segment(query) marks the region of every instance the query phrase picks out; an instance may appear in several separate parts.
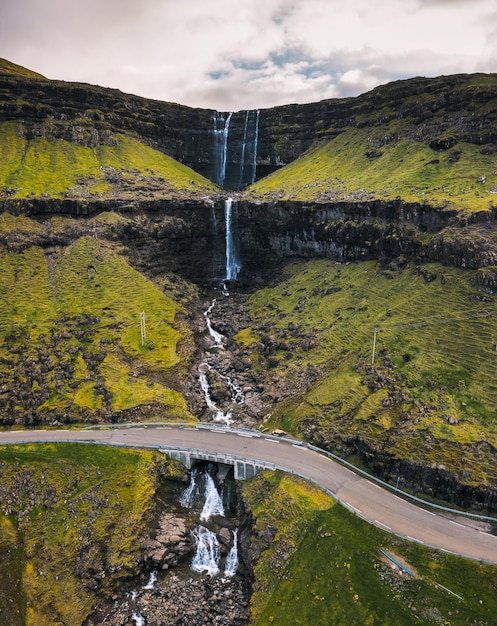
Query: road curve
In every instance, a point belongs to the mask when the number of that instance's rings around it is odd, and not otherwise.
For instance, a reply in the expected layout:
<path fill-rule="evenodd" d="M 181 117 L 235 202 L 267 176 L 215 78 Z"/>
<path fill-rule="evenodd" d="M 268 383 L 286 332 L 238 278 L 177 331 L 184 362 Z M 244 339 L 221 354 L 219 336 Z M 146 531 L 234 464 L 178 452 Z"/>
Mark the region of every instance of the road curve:
<path fill-rule="evenodd" d="M 229 429 L 212 429 L 163 426 L 145 427 L 113 428 L 98 430 L 36 430 L 0 432 L 0 443 L 52 442 L 73 441 L 139 446 L 160 448 L 168 446 L 217 453 L 236 455 L 249 460 L 271 463 L 279 468 L 302 475 L 325 487 L 340 501 L 364 519 L 388 531 L 435 548 L 486 562 L 497 563 L 497 537 L 489 533 L 491 527 L 460 516 L 433 513 L 400 498 L 395 494 L 360 476 L 327 457 L 300 445 L 294 445 L 290 441 L 264 437 L 257 432 L 237 431 Z"/>

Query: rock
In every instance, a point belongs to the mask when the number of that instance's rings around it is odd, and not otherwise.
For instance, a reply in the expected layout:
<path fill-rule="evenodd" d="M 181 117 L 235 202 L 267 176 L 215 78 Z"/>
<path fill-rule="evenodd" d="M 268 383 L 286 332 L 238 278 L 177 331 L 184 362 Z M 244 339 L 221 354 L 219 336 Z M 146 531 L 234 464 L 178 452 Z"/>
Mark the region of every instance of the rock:
<path fill-rule="evenodd" d="M 226 546 L 230 546 L 232 539 L 232 535 L 231 531 L 227 528 L 226 527 L 222 527 L 219 531 L 218 533 L 218 537 L 221 543 L 222 543 Z"/>
<path fill-rule="evenodd" d="M 159 564 L 164 560 L 164 556 L 168 553 L 167 549 L 164 548 L 157 551 L 152 554 L 152 559 L 155 564 Z"/>

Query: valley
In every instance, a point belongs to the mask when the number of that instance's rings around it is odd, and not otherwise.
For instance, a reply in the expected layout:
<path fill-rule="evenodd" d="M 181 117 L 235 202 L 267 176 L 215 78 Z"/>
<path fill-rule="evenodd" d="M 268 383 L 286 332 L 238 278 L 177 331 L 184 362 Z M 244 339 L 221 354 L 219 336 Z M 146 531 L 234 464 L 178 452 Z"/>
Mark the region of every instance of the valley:
<path fill-rule="evenodd" d="M 253 111 L 217 112 L 158 102 L 90 85 L 52 81 L 26 71 L 19 73 L 0 63 L 0 424 L 4 430 L 74 428 L 110 424 L 223 422 L 264 433 L 283 432 L 323 448 L 417 497 L 487 515 L 495 515 L 497 504 L 496 448 L 497 292 L 496 190 L 497 186 L 497 77 L 481 74 L 399 81 L 355 98 Z M 298 542 L 286 537 L 276 561 L 286 574 L 277 586 L 264 564 L 272 549 L 267 529 L 260 529 L 263 547 L 249 564 L 254 624 L 285 613 L 285 588 L 298 595 L 290 583 L 310 529 L 338 507 L 310 498 Z M 15 551 L 28 542 L 13 539 L 20 509 L 3 516 L 4 544 Z M 266 513 L 258 504 L 267 497 L 249 485 L 254 529 Z M 90 613 L 91 593 L 66 620 L 77 625 Z M 13 585 L 42 596 L 32 578 L 12 574 Z M 268 526 L 285 527 L 285 507 L 281 504 Z M 117 587 L 90 583 L 108 602 Z M 35 624 L 22 599 L 19 624 Z M 278 479 L 264 476 L 253 483 L 275 490 Z M 145 499 L 157 515 L 156 481 Z M 146 576 L 146 567 L 130 567 L 125 576 Z M 294 495 L 300 489 L 281 479 L 284 489 Z M 6 451 L 5 477 L 13 461 Z M 315 583 L 313 602 L 321 602 Z M 31 509 L 22 517 L 33 524 Z"/>

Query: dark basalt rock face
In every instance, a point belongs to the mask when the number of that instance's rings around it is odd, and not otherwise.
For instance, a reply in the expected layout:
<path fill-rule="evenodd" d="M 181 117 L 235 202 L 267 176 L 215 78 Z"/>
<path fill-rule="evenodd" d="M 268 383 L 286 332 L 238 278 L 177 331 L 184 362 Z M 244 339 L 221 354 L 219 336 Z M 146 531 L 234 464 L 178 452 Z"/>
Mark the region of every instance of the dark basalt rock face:
<path fill-rule="evenodd" d="M 356 98 L 334 99 L 309 104 L 281 106 L 257 111 L 240 111 L 230 115 L 225 187 L 234 189 L 252 181 L 253 151 L 256 147 L 257 178 L 263 176 L 298 157 L 307 149 L 335 137 L 348 128 L 377 128 L 393 120 L 401 120 L 401 136 L 428 143 L 435 152 L 449 150 L 460 140 L 491 148 L 497 141 L 497 106 L 491 106 L 492 101 L 497 101 L 497 83 L 488 75 L 455 75 L 431 79 L 415 78 L 384 85 Z M 216 179 L 215 129 L 221 130 L 228 119 L 228 113 L 218 114 L 213 110 L 193 108 L 177 104 L 157 101 L 91 85 L 20 77 L 0 74 L 0 121 L 15 120 L 19 125 L 19 132 L 28 138 L 42 136 L 48 139 L 59 137 L 81 145 L 92 146 L 114 143 L 113 133 L 124 132 L 134 136 L 212 179 Z M 378 146 L 399 139 L 399 136 L 381 136 Z M 486 104 L 484 116 L 471 113 Z M 257 126 L 257 141 L 253 137 Z"/>
<path fill-rule="evenodd" d="M 445 264 L 475 269 L 497 266 L 497 243 L 492 225 L 494 217 L 491 213 L 475 214 L 469 219 L 454 212 L 402 201 L 316 204 L 299 202 L 255 203 L 240 201 L 235 203 L 234 235 L 239 244 L 241 269 L 238 279 L 241 287 L 250 287 L 273 275 L 278 266 L 289 258 L 329 258 L 341 261 L 352 261 L 364 259 L 389 259 L 401 256 L 408 259 L 437 261 Z M 145 274 L 154 275 L 165 271 L 176 273 L 189 280 L 204 285 L 218 284 L 224 279 L 226 234 L 224 218 L 224 199 L 220 198 L 195 201 L 124 201 L 116 200 L 89 202 L 61 199 L 6 200 L 3 208 L 14 214 L 30 216 L 47 225 L 47 229 L 24 235 L 16 230 L 2 233 L 0 241 L 12 249 L 22 249 L 35 244 L 48 248 L 58 245 L 68 245 L 78 237 L 94 234 L 96 227 L 99 237 L 121 242 L 129 251 L 132 262 Z M 89 219 L 104 211 L 116 211 L 127 219 L 113 224 L 90 224 Z M 65 215 L 77 218 L 55 234 L 46 219 L 54 215 Z M 481 284 L 493 289 L 494 278 L 487 273 L 481 277 Z M 425 233 L 433 235 L 424 240 Z"/>

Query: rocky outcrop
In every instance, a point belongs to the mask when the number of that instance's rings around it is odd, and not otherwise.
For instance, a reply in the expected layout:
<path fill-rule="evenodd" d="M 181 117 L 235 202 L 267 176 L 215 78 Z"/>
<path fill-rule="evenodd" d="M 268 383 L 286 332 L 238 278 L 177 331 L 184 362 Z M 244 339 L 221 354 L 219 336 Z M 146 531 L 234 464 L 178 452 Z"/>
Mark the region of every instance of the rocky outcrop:
<path fill-rule="evenodd" d="M 347 453 L 358 455 L 365 466 L 372 474 L 394 485 L 399 479 L 399 487 L 415 495 L 440 501 L 471 511 L 486 511 L 494 515 L 497 511 L 497 489 L 487 486 L 477 486 L 465 483 L 464 478 L 450 471 L 442 464 L 425 465 L 413 462 L 405 458 L 397 458 L 380 450 L 372 448 L 368 443 L 359 438 L 350 438 L 345 442 Z M 481 442 L 476 446 L 482 448 L 481 454 L 497 458 L 497 452 L 489 443 Z"/>
<path fill-rule="evenodd" d="M 190 531 L 187 527 L 185 520 L 176 516 L 168 512 L 164 512 L 160 519 L 154 537 L 146 540 L 141 544 L 141 549 L 145 551 L 145 562 L 149 563 L 155 568 L 165 570 L 176 566 L 182 561 L 188 558 L 194 550 L 194 544 Z"/>
<path fill-rule="evenodd" d="M 117 599 L 106 607 L 101 608 L 86 621 L 86 626 L 99 626 L 100 624 L 108 626 L 119 626 L 138 623 L 138 615 L 145 619 L 147 626 L 161 626 L 165 624 L 191 626 L 241 626 L 249 623 L 250 588 L 248 582 L 241 578 L 198 578 L 170 573 L 167 578 L 159 579 L 152 589 L 133 589 L 126 600 L 121 601 Z"/>

